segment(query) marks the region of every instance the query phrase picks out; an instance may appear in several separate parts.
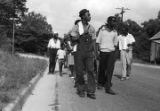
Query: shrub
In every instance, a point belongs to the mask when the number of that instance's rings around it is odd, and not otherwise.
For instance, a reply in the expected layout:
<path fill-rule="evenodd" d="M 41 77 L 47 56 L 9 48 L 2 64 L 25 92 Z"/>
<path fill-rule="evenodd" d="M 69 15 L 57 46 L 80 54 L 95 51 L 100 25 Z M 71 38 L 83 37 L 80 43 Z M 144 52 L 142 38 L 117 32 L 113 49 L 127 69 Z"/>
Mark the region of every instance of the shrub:
<path fill-rule="evenodd" d="M 46 68 L 47 64 L 48 63 L 44 60 L 34 59 L 24 58 L 18 57 L 20 56 L 10 55 L 10 54 L 6 52 L 0 51 L 0 64 L 1 62 L 0 69 L 0 102 L 3 103 L 8 102 L 14 99 L 20 90 L 29 83 L 29 81 L 39 73 L 41 73 Z"/>

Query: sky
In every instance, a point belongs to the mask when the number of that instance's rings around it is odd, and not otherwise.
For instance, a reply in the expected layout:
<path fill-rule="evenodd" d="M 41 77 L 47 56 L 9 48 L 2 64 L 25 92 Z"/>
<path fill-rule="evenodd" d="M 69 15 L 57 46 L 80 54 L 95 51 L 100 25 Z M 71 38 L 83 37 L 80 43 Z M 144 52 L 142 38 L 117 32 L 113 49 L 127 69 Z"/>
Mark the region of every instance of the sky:
<path fill-rule="evenodd" d="M 124 14 L 124 20 L 130 19 L 135 21 L 139 24 L 143 23 L 144 21 L 148 21 L 149 19 L 153 19 L 157 18 L 158 13 L 160 10 L 160 0 L 27 0 L 26 7 L 29 8 L 29 12 L 33 11 L 37 13 L 40 13 L 47 18 L 47 22 L 52 25 L 53 31 L 54 32 L 58 32 L 60 36 L 62 36 L 70 30 L 71 30 L 75 20 L 80 18 L 79 17 L 79 11 L 82 9 L 87 9 L 90 11 L 91 15 L 91 20 L 90 24 L 91 24 L 95 27 L 96 31 L 100 26 L 106 22 L 107 18 L 107 17 L 117 14 L 115 13 L 120 13 L 120 10 L 115 8 L 119 8 L 123 7 L 131 10 L 127 10 Z"/>

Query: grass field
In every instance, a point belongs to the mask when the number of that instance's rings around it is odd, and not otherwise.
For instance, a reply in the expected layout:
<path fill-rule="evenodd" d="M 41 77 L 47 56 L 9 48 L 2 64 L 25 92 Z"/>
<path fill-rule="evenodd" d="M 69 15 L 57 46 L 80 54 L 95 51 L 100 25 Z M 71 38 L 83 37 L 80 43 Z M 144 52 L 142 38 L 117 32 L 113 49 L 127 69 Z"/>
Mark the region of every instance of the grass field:
<path fill-rule="evenodd" d="M 0 51 L 0 109 L 5 105 L 10 102 L 14 100 L 23 88 L 26 87 L 29 82 L 32 78 L 36 76 L 36 74 L 41 73 L 44 71 L 47 66 L 47 62 L 44 60 L 35 59 L 23 58 L 20 57 L 15 55 L 10 55 L 10 54 L 6 52 Z"/>

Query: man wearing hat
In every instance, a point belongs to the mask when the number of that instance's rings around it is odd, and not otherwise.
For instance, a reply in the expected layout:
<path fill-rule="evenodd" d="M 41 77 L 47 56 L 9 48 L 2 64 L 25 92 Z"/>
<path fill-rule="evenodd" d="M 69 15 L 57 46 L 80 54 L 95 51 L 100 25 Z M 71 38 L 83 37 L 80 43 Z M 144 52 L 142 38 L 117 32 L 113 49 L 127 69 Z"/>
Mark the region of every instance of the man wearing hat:
<path fill-rule="evenodd" d="M 58 38 L 58 34 L 59 33 L 55 32 L 52 37 L 49 41 L 47 48 L 48 48 L 49 54 L 49 73 L 54 73 L 55 69 L 56 61 L 57 50 L 60 49 L 60 40 Z"/>
<path fill-rule="evenodd" d="M 77 90 L 77 94 L 81 97 L 85 97 L 85 90 L 87 93 L 87 97 L 91 98 L 92 99 L 96 99 L 95 93 L 96 87 L 95 89 L 95 84 L 94 67 L 95 47 L 95 43 L 96 35 L 94 27 L 91 25 L 89 23 L 91 19 L 90 15 L 89 10 L 85 9 L 82 9 L 79 13 L 79 17 L 81 18 L 73 27 L 71 33 L 72 39 L 73 41 L 77 41 L 78 45 L 77 44 L 76 61 L 76 65 L 78 65 L 77 69 L 76 67 L 76 72 Z M 88 73 L 87 74 L 87 82 L 85 87 L 85 85 L 84 72 Z M 87 85 L 87 89 L 86 87 Z"/>
<path fill-rule="evenodd" d="M 117 32 L 115 29 L 115 25 L 116 19 L 114 16 L 110 16 L 109 18 L 108 16 L 107 22 L 106 24 L 102 26 L 100 30 L 97 38 L 96 41 L 99 51 L 100 56 L 99 54 L 100 59 L 99 63 L 98 78 L 98 89 L 102 89 L 103 87 L 105 88 L 105 92 L 109 94 L 115 95 L 115 93 L 111 88 L 112 84 L 111 82 L 114 68 L 115 58 L 115 50 L 118 43 Z"/>

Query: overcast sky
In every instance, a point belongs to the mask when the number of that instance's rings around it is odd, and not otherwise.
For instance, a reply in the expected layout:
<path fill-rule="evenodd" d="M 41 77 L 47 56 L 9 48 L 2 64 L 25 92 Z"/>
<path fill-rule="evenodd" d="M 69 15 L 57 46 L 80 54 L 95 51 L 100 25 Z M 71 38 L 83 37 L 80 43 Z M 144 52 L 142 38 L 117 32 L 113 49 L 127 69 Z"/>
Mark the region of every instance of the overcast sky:
<path fill-rule="evenodd" d="M 90 10 L 91 15 L 92 19 L 91 23 L 95 28 L 96 29 L 106 21 L 107 17 L 115 14 L 120 12 L 120 10 L 114 8 L 120 8 L 122 7 L 129 8 L 124 15 L 124 20 L 129 19 L 131 19 L 135 21 L 139 24 L 152 18 L 156 18 L 159 10 L 160 10 L 160 0 L 27 0 L 27 8 L 29 8 L 29 12 L 34 11 L 38 13 L 40 13 L 44 16 L 46 16 L 48 23 L 52 25 L 54 31 L 58 32 L 62 37 L 63 35 L 63 34 L 68 32 L 72 27 L 75 20 L 78 19 L 79 12 L 80 10 L 85 8 Z"/>

